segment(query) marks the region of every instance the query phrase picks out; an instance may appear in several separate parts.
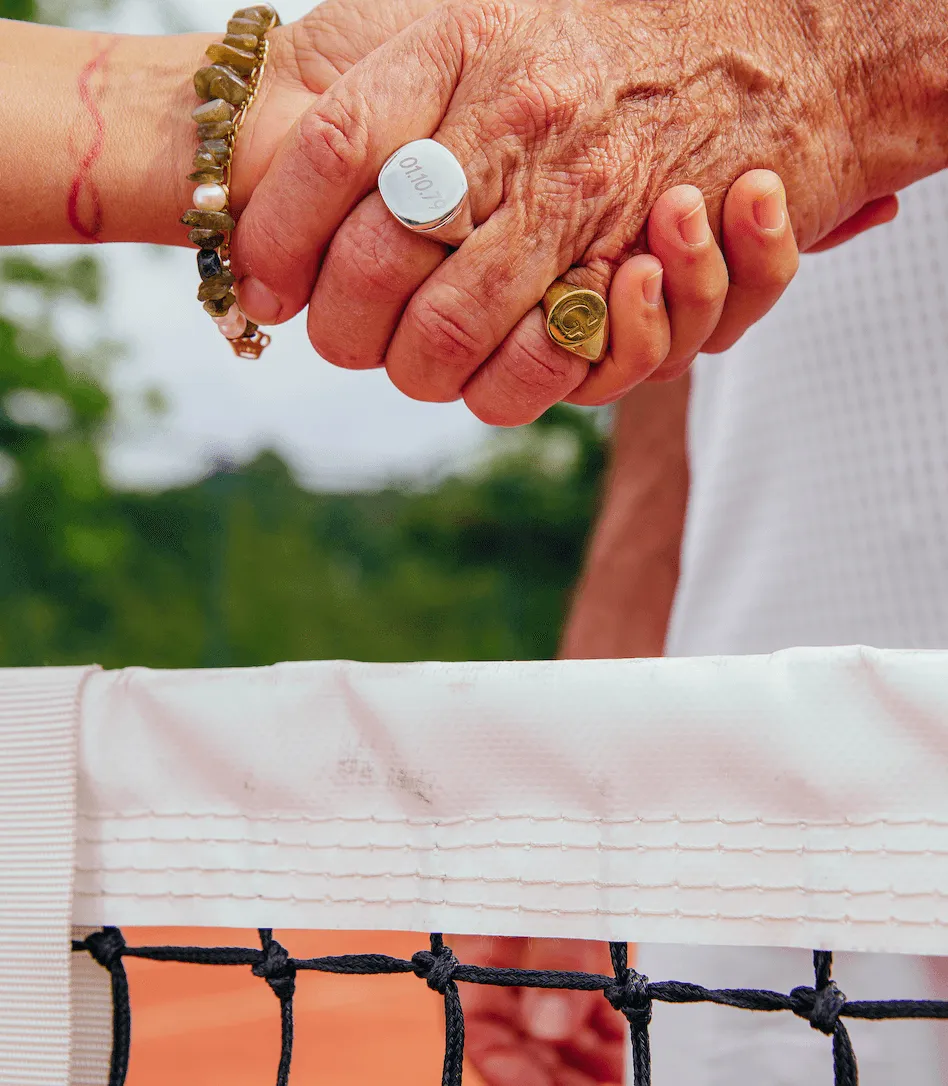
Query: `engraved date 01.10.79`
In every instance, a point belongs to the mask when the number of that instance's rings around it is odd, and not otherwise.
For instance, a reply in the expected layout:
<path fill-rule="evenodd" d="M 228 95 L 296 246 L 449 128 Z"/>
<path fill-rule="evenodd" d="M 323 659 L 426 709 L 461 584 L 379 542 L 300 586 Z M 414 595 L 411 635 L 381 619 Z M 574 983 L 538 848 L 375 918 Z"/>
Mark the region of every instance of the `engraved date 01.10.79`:
<path fill-rule="evenodd" d="M 404 177 L 408 180 L 423 199 L 431 202 L 432 210 L 445 210 L 446 202 L 441 192 L 429 192 L 433 187 L 433 182 L 423 171 L 419 164 L 418 159 L 412 156 L 407 156 L 398 162 L 399 167 L 404 171 Z"/>

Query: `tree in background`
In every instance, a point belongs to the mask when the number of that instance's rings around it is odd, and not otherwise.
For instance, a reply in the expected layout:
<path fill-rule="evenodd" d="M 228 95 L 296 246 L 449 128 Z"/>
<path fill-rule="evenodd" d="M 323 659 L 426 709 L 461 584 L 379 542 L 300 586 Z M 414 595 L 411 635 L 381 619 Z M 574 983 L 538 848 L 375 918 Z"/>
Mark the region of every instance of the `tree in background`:
<path fill-rule="evenodd" d="M 102 286 L 99 265 L 89 253 L 56 262 L 18 252 L 0 260 L 0 666 L 78 663 L 180 667 L 255 665 L 285 659 L 352 658 L 370 660 L 542 658 L 554 655 L 567 594 L 578 568 L 602 470 L 604 444 L 599 415 L 560 406 L 528 429 L 498 433 L 479 467 L 426 487 L 396 486 L 360 493 L 314 493 L 301 489 L 282 460 L 270 453 L 243 467 L 225 466 L 199 484 L 155 494 L 117 493 L 104 479 L 100 447 L 113 410 L 100 370 L 105 344 L 84 356 L 66 350 L 53 331 L 55 309 L 72 300 L 91 308 L 99 304 Z M 0 0 L 0 16 L 24 19 L 38 16 L 34 0 Z"/>

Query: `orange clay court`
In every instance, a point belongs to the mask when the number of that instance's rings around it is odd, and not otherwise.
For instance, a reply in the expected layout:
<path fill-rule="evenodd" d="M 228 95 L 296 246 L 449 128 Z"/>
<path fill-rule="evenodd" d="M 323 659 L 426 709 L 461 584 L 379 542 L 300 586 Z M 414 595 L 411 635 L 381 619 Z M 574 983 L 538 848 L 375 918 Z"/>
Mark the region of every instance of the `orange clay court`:
<path fill-rule="evenodd" d="M 273 1081 L 280 1053 L 279 1002 L 266 984 L 244 967 L 203 966 L 126 959 L 133 1011 L 133 1043 L 128 1086 L 161 1086 L 181 1082 L 203 1082 L 233 1086 L 259 1086 Z M 413 1086 L 440 1081 L 444 1045 L 442 1001 L 414 976 L 344 976 L 310 973 L 299 976 L 295 998 L 294 1081 L 368 1086 L 383 1079 L 388 1086 Z M 426 945 L 427 935 L 380 932 L 292 932 L 281 928 L 276 934 L 282 944 L 297 958 L 374 951 L 407 958 Z M 224 945 L 257 946 L 256 930 L 129 928 L 125 935 L 133 944 Z M 473 1069 L 465 1068 L 465 1086 L 483 1086 Z"/>

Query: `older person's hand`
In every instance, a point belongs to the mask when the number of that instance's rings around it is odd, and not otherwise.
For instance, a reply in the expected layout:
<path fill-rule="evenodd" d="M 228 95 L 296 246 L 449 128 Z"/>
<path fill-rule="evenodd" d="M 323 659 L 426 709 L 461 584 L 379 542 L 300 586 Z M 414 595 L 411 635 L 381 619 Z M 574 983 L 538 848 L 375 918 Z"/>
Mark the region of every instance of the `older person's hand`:
<path fill-rule="evenodd" d="M 788 220 L 780 213 L 776 226 L 760 217 L 760 202 L 783 204 L 781 179 L 768 171 L 751 171 L 736 182 L 727 196 L 722 234 L 730 275 L 715 240 L 708 234 L 697 244 L 686 241 L 679 222 L 706 219 L 703 197 L 695 187 L 677 186 L 663 193 L 653 206 L 647 237 L 652 256 L 634 255 L 623 266 L 613 292 L 618 303 L 612 326 L 613 359 L 625 359 L 627 364 L 598 367 L 568 398 L 576 404 L 610 403 L 636 381 L 639 370 L 650 369 L 654 379 L 670 379 L 684 370 L 699 350 L 720 350 L 736 340 L 777 301 L 796 271 L 799 256 Z M 442 5 L 443 0 L 394 0 L 379 6 L 375 0 L 327 0 L 298 23 L 279 28 L 270 35 L 274 58 L 238 145 L 232 188 L 233 206 L 241 209 L 264 176 L 289 128 L 333 82 L 364 56 L 427 13 Z M 391 262 L 404 239 L 404 231 L 375 199 L 366 226 L 371 228 L 355 252 L 363 278 L 352 295 L 330 303 L 332 340 L 318 342 L 331 362 L 351 368 L 381 366 L 389 332 L 379 324 L 378 292 L 383 291 L 390 323 L 427 273 L 435 270 L 448 250 L 435 243 L 417 247 L 422 259 L 410 265 Z M 327 262 L 351 258 L 348 246 L 332 247 Z M 330 291 L 336 279 L 331 270 L 322 279 Z M 344 262 L 342 280 L 351 280 L 352 268 Z"/>
<path fill-rule="evenodd" d="M 356 313 L 363 350 L 384 361 L 398 388 L 429 401 L 463 398 L 482 419 L 502 423 L 528 422 L 552 403 L 582 389 L 589 365 L 551 343 L 536 305 L 551 281 L 560 277 L 607 292 L 630 254 L 644 247 L 643 225 L 659 191 L 686 179 L 712 193 L 712 222 L 719 225 L 723 192 L 748 166 L 772 165 L 788 179 L 794 223 L 805 245 L 818 241 L 865 204 L 942 165 L 941 121 L 932 72 L 917 64 L 906 84 L 900 65 L 885 63 L 911 33 L 896 22 L 880 35 L 880 19 L 814 0 L 805 19 L 790 4 L 750 3 L 739 9 L 720 0 L 695 8 L 686 0 L 654 6 L 602 0 L 461 0 L 438 6 L 346 72 L 298 121 L 250 200 L 235 237 L 236 270 L 245 274 L 240 297 L 254 318 L 271 324 L 299 312 L 311 299 L 310 332 L 317 349 L 332 360 L 346 356 Z M 463 162 L 471 183 L 474 232 L 455 253 L 411 233 L 388 234 L 367 260 L 367 241 L 380 236 L 376 173 L 389 155 L 408 140 L 435 135 Z M 608 356 L 596 376 L 619 368 L 623 390 L 655 370 L 657 350 Z M 706 220 L 698 213 L 686 221 L 687 241 L 698 245 L 709 235 Z M 621 291 L 611 299 L 614 317 L 627 299 Z M 782 211 L 775 197 L 772 222 Z M 910 30 L 920 42 L 924 26 Z"/>

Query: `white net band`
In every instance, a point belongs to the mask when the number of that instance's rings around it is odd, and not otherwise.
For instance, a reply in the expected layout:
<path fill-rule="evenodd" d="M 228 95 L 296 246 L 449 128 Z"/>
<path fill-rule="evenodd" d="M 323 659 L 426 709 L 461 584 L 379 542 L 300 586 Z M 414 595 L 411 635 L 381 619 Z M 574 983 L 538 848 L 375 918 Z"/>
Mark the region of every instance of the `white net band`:
<path fill-rule="evenodd" d="M 139 924 L 393 929 L 948 954 L 948 654 L 850 649 L 791 650 L 768 657 L 613 662 L 423 665 L 297 664 L 268 669 L 210 672 L 0 672 L 0 885 L 6 990 L 21 992 L 0 1010 L 0 1081 L 64 1084 L 69 1057 L 69 1010 L 63 989 L 70 956 L 63 925 Z M 29 957 L 29 990 L 44 992 L 46 1059 L 22 1055 L 22 1038 L 36 1035 L 36 1012 L 23 997 L 17 954 Z M 73 1082 L 99 1082 L 105 1039 L 88 1037 Z M 37 928 L 45 928 L 42 955 L 29 950 Z M 96 1001 L 84 996 L 76 1013 L 92 1013 Z M 73 786 L 78 787 L 78 825 L 72 823 Z M 103 983 L 83 965 L 84 984 Z"/>
<path fill-rule="evenodd" d="M 789 651 L 766 657 L 567 663 L 370 665 L 331 662 L 242 671 L 158 673 L 140 670 L 91 675 L 83 697 L 74 921 L 84 923 L 397 929 L 948 954 L 948 654 L 850 649 Z"/>

